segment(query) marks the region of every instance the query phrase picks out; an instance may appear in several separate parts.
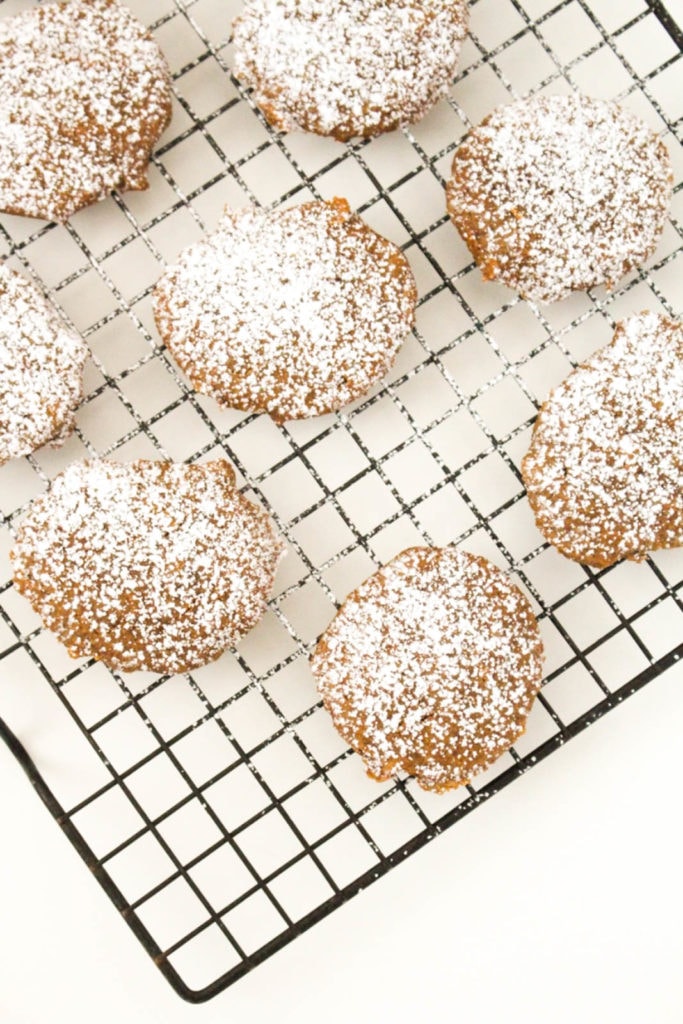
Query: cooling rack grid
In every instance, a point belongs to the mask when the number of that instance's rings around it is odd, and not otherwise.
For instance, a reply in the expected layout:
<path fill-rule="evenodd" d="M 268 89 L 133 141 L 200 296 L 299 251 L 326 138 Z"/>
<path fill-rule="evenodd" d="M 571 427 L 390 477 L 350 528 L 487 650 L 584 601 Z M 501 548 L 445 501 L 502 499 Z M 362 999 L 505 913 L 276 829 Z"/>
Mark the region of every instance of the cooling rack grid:
<path fill-rule="evenodd" d="M 172 67 L 175 95 L 173 120 L 152 161 L 149 192 L 112 197 L 59 226 L 0 216 L 0 255 L 41 285 L 88 341 L 93 354 L 75 435 L 61 450 L 44 450 L 0 468 L 0 731 L 50 811 L 170 983 L 184 998 L 198 1002 L 216 994 L 655 677 L 682 655 L 681 550 L 597 571 L 566 561 L 544 543 L 533 523 L 518 471 L 538 406 L 573 366 L 610 339 L 615 319 L 646 308 L 681 315 L 683 264 L 681 243 L 683 73 L 681 37 L 670 8 L 644 0 L 473 0 L 471 30 L 451 93 L 416 127 L 348 146 L 299 134 L 276 136 L 231 76 L 229 25 L 242 4 L 222 0 L 132 0 L 129 5 L 152 28 Z M 269 509 L 289 546 L 266 617 L 237 649 L 200 671 L 181 677 L 113 674 L 97 663 L 72 661 L 12 588 L 7 554 L 16 519 L 67 463 L 85 455 L 202 460 L 228 456 L 245 491 Z M 226 411 L 193 392 L 159 343 L 151 314 L 150 293 L 165 264 L 214 225 L 224 205 L 278 205 L 345 195 L 371 226 L 404 247 L 421 289 L 417 326 L 383 385 L 339 414 L 277 428 L 268 418 Z M 409 778 L 374 784 L 336 735 L 319 703 L 307 665 L 308 653 L 344 596 L 379 565 L 412 543 L 455 542 L 511 571 L 535 605 L 548 654 L 545 683 L 524 738 L 471 786 L 440 797 L 422 793 Z M 443 185 L 453 151 L 469 126 L 515 95 L 574 89 L 621 101 L 659 130 L 672 151 L 677 183 L 672 216 L 654 259 L 609 294 L 600 288 L 539 309 L 496 284 L 484 284 L 444 211 Z M 0 18 L 31 6 L 26 0 L 0 0 Z"/>

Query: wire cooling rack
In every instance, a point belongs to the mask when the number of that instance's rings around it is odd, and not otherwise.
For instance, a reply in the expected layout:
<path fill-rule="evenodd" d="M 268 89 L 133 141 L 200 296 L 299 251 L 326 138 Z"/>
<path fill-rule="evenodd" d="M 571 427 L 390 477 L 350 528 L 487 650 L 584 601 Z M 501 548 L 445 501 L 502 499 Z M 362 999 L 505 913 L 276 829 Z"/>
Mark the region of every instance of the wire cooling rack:
<path fill-rule="evenodd" d="M 44 450 L 0 468 L 0 731 L 57 821 L 163 973 L 182 997 L 199 1002 L 217 993 L 656 676 L 681 655 L 683 551 L 596 571 L 568 562 L 544 543 L 534 525 L 518 471 L 538 405 L 573 366 L 610 339 L 615 319 L 646 308 L 680 314 L 683 296 L 681 146 L 674 133 L 683 112 L 682 39 L 669 10 L 646 0 L 473 0 L 471 34 L 450 96 L 411 130 L 349 145 L 297 134 L 274 135 L 231 75 L 229 24 L 241 5 L 223 0 L 138 0 L 130 5 L 153 29 L 173 69 L 175 117 L 152 162 L 149 192 L 112 197 L 60 226 L 1 216 L 0 255 L 39 283 L 89 341 L 93 354 L 75 435 L 61 450 Z M 289 549 L 266 618 L 237 649 L 204 669 L 182 677 L 110 674 L 101 664 L 72 661 L 11 586 L 7 555 L 15 520 L 66 463 L 90 455 L 198 460 L 229 456 L 247 493 L 270 509 Z M 150 293 L 165 264 L 215 224 L 224 205 L 277 204 L 344 195 L 373 227 L 404 247 L 415 272 L 421 295 L 416 329 L 385 384 L 339 414 L 277 428 L 269 418 L 222 410 L 191 390 L 160 344 L 152 323 Z M 410 779 L 374 784 L 335 733 L 317 697 L 307 664 L 307 654 L 346 593 L 407 545 L 452 543 L 485 555 L 511 572 L 536 606 L 547 651 L 546 682 L 520 743 L 468 787 L 440 797 L 422 793 Z M 611 294 L 599 289 L 538 309 L 497 284 L 484 284 L 444 211 L 443 187 L 453 150 L 470 125 L 516 94 L 575 89 L 622 101 L 662 133 L 674 157 L 678 184 L 672 216 L 655 257 Z M 25 9 L 29 3 L 0 0 L 0 17 Z"/>

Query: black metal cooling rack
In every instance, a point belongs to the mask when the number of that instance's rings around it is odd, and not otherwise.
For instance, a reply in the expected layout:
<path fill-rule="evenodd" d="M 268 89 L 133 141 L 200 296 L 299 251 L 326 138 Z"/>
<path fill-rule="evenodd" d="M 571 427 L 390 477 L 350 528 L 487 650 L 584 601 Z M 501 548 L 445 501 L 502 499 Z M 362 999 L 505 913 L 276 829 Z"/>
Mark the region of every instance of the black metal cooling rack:
<path fill-rule="evenodd" d="M 0 216 L 0 254 L 38 281 L 89 341 L 94 355 L 76 433 L 61 452 L 43 452 L 0 469 L 0 731 L 44 803 L 177 993 L 196 1003 L 216 994 L 651 680 L 682 656 L 681 552 L 658 553 L 641 565 L 623 564 L 599 572 L 567 562 L 543 543 L 533 526 L 518 470 L 537 408 L 551 387 L 588 353 L 608 340 L 615 319 L 648 306 L 679 315 L 683 297 L 680 158 L 673 216 L 654 260 L 610 294 L 598 290 L 540 310 L 496 285 L 485 285 L 443 212 L 443 185 L 453 149 L 471 124 L 515 93 L 576 88 L 620 99 L 655 124 L 681 158 L 682 33 L 664 4 L 642 0 L 473 0 L 471 32 L 450 97 L 411 131 L 349 145 L 273 133 L 230 75 L 229 22 L 241 4 L 217 0 L 163 0 L 154 4 L 154 30 L 172 65 L 176 102 L 175 120 L 154 157 L 149 193 L 114 197 L 60 227 Z M 248 492 L 268 507 L 288 542 L 289 554 L 267 617 L 237 651 L 187 677 L 112 674 L 93 662 L 71 662 L 14 592 L 6 556 L 14 520 L 65 463 L 89 453 L 124 459 L 145 456 L 193 460 L 228 455 Z M 214 223 L 224 203 L 274 204 L 345 194 L 370 224 L 404 246 L 421 287 L 418 326 L 386 383 L 339 415 L 278 428 L 266 418 L 223 411 L 191 391 L 153 334 L 149 297 L 164 262 Z M 307 668 L 307 654 L 344 594 L 409 543 L 461 543 L 509 568 L 536 606 L 548 654 L 547 677 L 525 735 L 511 752 L 465 789 L 438 798 L 421 792 L 409 778 L 378 786 L 365 778 L 357 757 L 344 749 L 321 708 Z M 0 0 L 0 17 L 30 6 L 23 0 Z M 145 19 L 146 0 L 130 4 Z"/>

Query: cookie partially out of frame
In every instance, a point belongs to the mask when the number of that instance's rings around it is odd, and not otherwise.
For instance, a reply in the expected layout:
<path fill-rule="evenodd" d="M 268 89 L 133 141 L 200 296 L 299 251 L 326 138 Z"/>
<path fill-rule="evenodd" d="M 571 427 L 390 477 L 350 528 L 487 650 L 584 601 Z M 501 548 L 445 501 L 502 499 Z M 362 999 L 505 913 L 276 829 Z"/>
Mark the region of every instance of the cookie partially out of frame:
<path fill-rule="evenodd" d="M 13 458 L 30 454 L 47 442 L 58 444 L 66 438 L 73 428 L 76 409 L 82 397 L 82 377 L 89 350 L 82 338 L 63 323 L 56 310 L 33 284 L 4 264 L 0 264 L 0 465 Z"/>
<path fill-rule="evenodd" d="M 382 781 L 401 771 L 412 774 L 423 788 L 439 792 L 465 784 L 476 773 L 490 766 L 524 731 L 527 717 L 541 684 L 543 652 L 539 629 L 528 601 L 503 572 L 485 559 L 457 549 L 409 548 L 377 572 L 349 596 L 318 643 L 310 663 L 326 707 L 343 739 L 360 754 L 370 777 Z"/>
<path fill-rule="evenodd" d="M 163 276 L 155 291 L 154 312 L 161 337 L 195 387 L 224 405 L 250 412 L 268 412 L 278 422 L 327 413 L 360 397 L 386 374 L 413 323 L 417 292 L 410 266 L 401 251 L 350 212 L 347 201 L 337 199 L 271 211 L 254 208 L 226 212 L 215 233 L 185 250 Z"/>
<path fill-rule="evenodd" d="M 572 372 L 552 393 L 537 417 L 529 451 L 523 461 L 522 472 L 537 524 L 546 539 L 572 560 L 602 568 L 622 558 L 641 559 L 650 551 L 683 545 L 683 325 L 656 313 L 641 313 L 618 324 L 613 341 Z"/>
<path fill-rule="evenodd" d="M 235 73 L 244 84 L 254 90 L 254 99 L 273 127 L 285 131 L 301 129 L 345 141 L 355 136 L 373 136 L 419 120 L 445 93 L 454 76 L 462 40 L 469 24 L 467 0 L 249 0 L 233 25 Z"/>
<path fill-rule="evenodd" d="M 116 190 L 141 190 L 146 188 L 149 155 L 171 118 L 169 72 L 163 56 L 149 32 L 119 0 L 69 0 L 45 4 L 0 21 L 0 211 L 63 222 L 78 210 Z"/>
<path fill-rule="evenodd" d="M 72 464 L 33 505 L 18 529 L 12 555 L 15 585 L 74 657 L 99 659 L 114 670 L 144 669 L 165 674 L 188 671 L 212 661 L 241 638 L 261 618 L 272 589 L 274 574 L 284 549 L 266 514 L 236 491 L 233 468 L 225 461 L 191 465 L 142 461 L 125 464 L 92 460 Z"/>
<path fill-rule="evenodd" d="M 532 301 L 553 302 L 572 292 L 603 284 L 609 287 L 653 255 L 672 201 L 673 175 L 665 145 L 644 122 L 615 104 L 577 95 L 532 97 L 498 109 L 470 132 L 456 151 L 447 188 L 447 210 L 487 280 L 499 280 Z"/>

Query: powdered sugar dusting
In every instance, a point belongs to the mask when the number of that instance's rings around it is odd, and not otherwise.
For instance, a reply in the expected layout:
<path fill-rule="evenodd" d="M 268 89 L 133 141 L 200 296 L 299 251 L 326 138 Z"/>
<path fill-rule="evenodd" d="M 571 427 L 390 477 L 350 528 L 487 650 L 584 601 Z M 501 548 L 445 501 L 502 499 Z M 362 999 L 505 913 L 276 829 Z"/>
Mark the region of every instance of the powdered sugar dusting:
<path fill-rule="evenodd" d="M 655 313 L 641 313 L 619 324 L 613 341 L 575 371 L 551 395 L 539 414 L 529 451 L 523 463 L 523 474 L 540 531 L 568 557 L 596 566 L 610 565 L 619 558 L 642 558 L 647 551 L 683 545 L 683 326 Z"/>
<path fill-rule="evenodd" d="M 413 774 L 424 789 L 442 790 L 460 786 L 478 771 L 486 768 L 520 736 L 534 698 L 540 686 L 543 654 L 538 627 L 528 602 L 503 572 L 484 559 L 455 549 L 412 548 L 399 555 L 351 594 L 318 644 L 311 663 L 323 700 L 343 738 L 361 754 L 369 775 L 382 781 L 401 769 Z"/>
<path fill-rule="evenodd" d="M 13 553 L 16 586 L 75 657 L 96 657 L 111 667 L 125 670 L 140 669 L 169 673 L 185 671 L 211 661 L 239 640 L 261 617 L 283 549 L 266 514 L 235 491 L 233 470 L 224 460 L 196 466 L 139 461 L 129 464 L 85 460 L 70 466 L 34 504 L 19 528 Z"/>
<path fill-rule="evenodd" d="M 248 411 L 269 411 L 277 421 L 305 417 L 335 410 L 363 394 L 386 373 L 414 320 L 416 288 L 407 260 L 394 245 L 371 231 L 350 209 L 343 199 L 328 203 L 316 202 L 273 212 L 252 208 L 226 213 L 214 235 L 188 248 L 160 280 L 155 295 L 155 315 L 161 336 L 196 388 L 226 405 Z"/>
<path fill-rule="evenodd" d="M 126 7 L 113 0 L 72 0 L 68 2 L 48 3 L 0 22 L 0 210 L 63 222 L 81 207 L 117 189 L 146 189 L 146 170 L 150 152 L 171 118 L 169 71 L 155 41 Z"/>
<path fill-rule="evenodd" d="M 603 284 L 610 286 L 652 254 L 663 228 L 672 197 L 673 175 L 666 147 L 643 121 L 614 104 L 575 95 L 532 98 L 516 102 L 494 112 L 467 137 L 456 152 L 448 192 L 448 210 L 487 279 L 499 279 L 531 300 L 549 302 L 562 298 L 571 291 Z"/>
<path fill-rule="evenodd" d="M 234 24 L 235 74 L 254 91 L 254 98 L 274 127 L 287 131 L 299 128 L 344 140 L 356 135 L 374 135 L 420 119 L 445 92 L 455 73 L 461 42 L 467 30 L 468 8 L 464 0 L 263 0 L 249 0 Z"/>
<path fill-rule="evenodd" d="M 62 441 L 73 429 L 75 410 L 82 398 L 82 373 L 89 351 L 82 338 L 63 324 L 54 308 L 30 282 L 0 263 L 0 463 L 31 453 L 45 443 Z"/>

